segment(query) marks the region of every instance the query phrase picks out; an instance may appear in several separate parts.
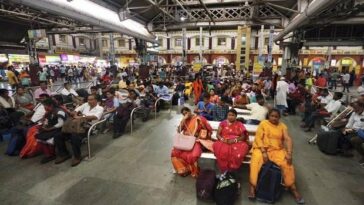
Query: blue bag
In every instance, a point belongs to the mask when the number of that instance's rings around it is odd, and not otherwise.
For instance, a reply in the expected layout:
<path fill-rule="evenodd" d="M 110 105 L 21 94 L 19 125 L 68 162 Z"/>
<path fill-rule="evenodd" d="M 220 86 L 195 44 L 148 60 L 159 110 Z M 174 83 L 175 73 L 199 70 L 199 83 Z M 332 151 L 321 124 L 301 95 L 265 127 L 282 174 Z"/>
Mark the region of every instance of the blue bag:
<path fill-rule="evenodd" d="M 263 165 L 259 173 L 257 186 L 256 195 L 257 200 L 266 203 L 275 203 L 281 196 L 284 190 L 284 188 L 282 184 L 282 180 L 283 180 L 280 168 L 277 165 L 270 161 L 269 161 Z"/>

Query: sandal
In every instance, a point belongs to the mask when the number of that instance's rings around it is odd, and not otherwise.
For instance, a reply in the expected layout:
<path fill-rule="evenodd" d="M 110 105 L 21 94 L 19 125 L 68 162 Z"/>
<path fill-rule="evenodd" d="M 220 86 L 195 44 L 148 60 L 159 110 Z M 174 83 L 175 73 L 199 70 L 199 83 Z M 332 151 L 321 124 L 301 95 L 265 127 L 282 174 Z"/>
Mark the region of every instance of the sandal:
<path fill-rule="evenodd" d="M 298 198 L 300 199 L 295 199 L 296 203 L 299 204 L 305 204 L 305 199 L 304 201 L 303 197 Z"/>
<path fill-rule="evenodd" d="M 249 194 L 248 197 L 248 199 L 252 201 L 256 200 L 256 199 L 255 195 L 253 195 Z"/>

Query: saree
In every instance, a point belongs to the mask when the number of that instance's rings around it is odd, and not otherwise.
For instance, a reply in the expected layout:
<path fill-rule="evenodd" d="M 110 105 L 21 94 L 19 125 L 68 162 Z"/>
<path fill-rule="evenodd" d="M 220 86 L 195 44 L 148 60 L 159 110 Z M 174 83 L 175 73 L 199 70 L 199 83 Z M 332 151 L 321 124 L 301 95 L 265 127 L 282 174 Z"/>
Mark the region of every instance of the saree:
<path fill-rule="evenodd" d="M 194 101 L 195 105 L 200 101 L 200 99 L 203 89 L 203 85 L 201 80 L 198 80 L 194 81 L 192 86 L 193 86 L 194 97 Z"/>
<path fill-rule="evenodd" d="M 288 164 L 286 158 L 287 153 L 284 147 L 283 142 L 284 138 L 283 133 L 285 129 L 287 129 L 286 125 L 282 123 L 275 125 L 271 123 L 267 120 L 263 120 L 260 124 L 257 130 L 253 147 L 252 155 L 250 167 L 250 182 L 253 186 L 257 185 L 258 176 L 261 168 L 263 164 L 263 156 L 261 150 L 262 147 L 266 148 L 269 160 L 273 162 L 278 165 L 281 169 L 285 186 L 289 187 L 294 184 L 295 180 L 294 168 L 292 164 Z"/>
<path fill-rule="evenodd" d="M 192 150 L 188 151 L 179 150 L 175 148 L 172 149 L 171 156 L 172 165 L 177 173 L 182 176 L 186 176 L 190 174 L 194 177 L 198 177 L 199 169 L 197 162 L 200 157 L 202 153 L 202 147 L 200 143 L 196 142 Z M 183 134 L 189 135 L 196 130 L 195 136 L 203 135 L 203 133 L 206 133 L 206 139 L 210 138 L 212 131 L 211 127 L 206 119 L 200 116 L 193 116 L 192 118 L 186 121 L 182 128 Z"/>
<path fill-rule="evenodd" d="M 26 135 L 26 143 L 24 147 L 22 149 L 19 155 L 21 159 L 22 158 L 32 157 L 40 153 L 41 149 L 41 148 L 35 136 L 38 134 L 38 129 L 39 131 L 40 126 L 36 125 L 28 129 L 28 131 Z"/>
<path fill-rule="evenodd" d="M 232 144 L 228 144 L 221 141 L 216 141 L 213 145 L 213 150 L 216 157 L 218 166 L 221 172 L 232 171 L 239 169 L 245 157 L 249 150 L 249 148 L 246 142 L 242 141 Z M 226 139 L 234 139 L 241 136 L 245 136 L 247 139 L 248 133 L 242 122 L 236 121 L 233 123 L 229 124 L 227 120 L 220 123 L 220 127 L 221 131 L 220 136 Z"/>

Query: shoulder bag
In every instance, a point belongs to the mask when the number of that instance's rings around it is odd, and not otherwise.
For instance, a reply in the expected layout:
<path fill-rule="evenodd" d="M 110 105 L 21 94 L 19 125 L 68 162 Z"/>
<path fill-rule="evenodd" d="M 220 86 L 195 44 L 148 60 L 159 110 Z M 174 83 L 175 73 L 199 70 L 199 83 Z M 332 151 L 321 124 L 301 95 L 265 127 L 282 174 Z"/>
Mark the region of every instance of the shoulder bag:
<path fill-rule="evenodd" d="M 185 135 L 179 132 L 181 132 L 180 130 L 174 137 L 173 143 L 173 147 L 176 149 L 186 151 L 191 151 L 193 149 L 196 139 L 194 136 L 186 135 Z"/>

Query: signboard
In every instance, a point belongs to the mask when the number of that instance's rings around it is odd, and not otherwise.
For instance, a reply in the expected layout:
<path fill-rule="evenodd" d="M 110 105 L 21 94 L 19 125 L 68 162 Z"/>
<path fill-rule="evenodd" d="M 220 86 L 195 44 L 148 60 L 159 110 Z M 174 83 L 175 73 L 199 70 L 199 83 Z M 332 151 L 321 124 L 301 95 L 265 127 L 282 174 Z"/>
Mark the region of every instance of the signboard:
<path fill-rule="evenodd" d="M 269 40 L 268 49 L 268 58 L 267 60 L 270 64 L 272 61 L 272 53 L 274 33 L 274 26 L 270 26 Z"/>
<path fill-rule="evenodd" d="M 195 63 L 194 62 L 193 67 L 194 72 L 199 72 L 202 67 L 202 64 L 200 63 Z"/>
<path fill-rule="evenodd" d="M 9 63 L 30 63 L 30 59 L 29 55 L 13 54 L 8 54 Z"/>
<path fill-rule="evenodd" d="M 0 54 L 0 63 L 8 62 L 8 58 L 6 54 Z"/>
<path fill-rule="evenodd" d="M 28 30 L 28 35 L 29 39 L 39 39 L 44 38 L 46 37 L 46 33 L 45 29 L 39 29 L 37 30 Z"/>
<path fill-rule="evenodd" d="M 60 63 L 61 61 L 61 60 L 60 56 L 56 55 L 46 55 L 45 57 L 46 63 Z"/>

